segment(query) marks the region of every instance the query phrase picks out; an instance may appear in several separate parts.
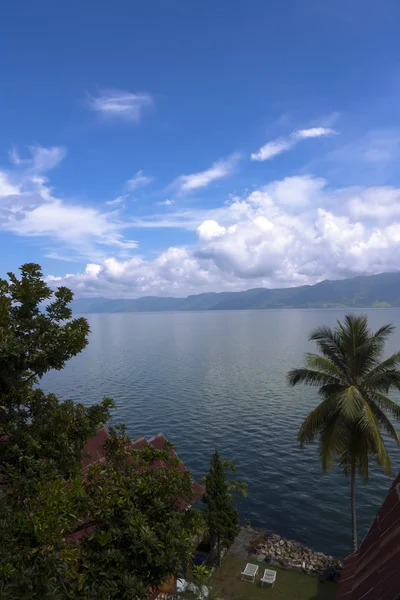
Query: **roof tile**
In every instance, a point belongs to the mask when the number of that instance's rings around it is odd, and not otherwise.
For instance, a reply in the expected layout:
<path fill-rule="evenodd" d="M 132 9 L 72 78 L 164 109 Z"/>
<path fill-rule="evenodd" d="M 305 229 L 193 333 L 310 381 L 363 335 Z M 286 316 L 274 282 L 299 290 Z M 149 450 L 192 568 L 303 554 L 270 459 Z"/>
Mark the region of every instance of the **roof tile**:
<path fill-rule="evenodd" d="M 345 559 L 336 600 L 398 600 L 400 596 L 400 496 L 398 492 L 400 485 L 400 473 L 399 473 L 367 534 L 358 551 Z"/>

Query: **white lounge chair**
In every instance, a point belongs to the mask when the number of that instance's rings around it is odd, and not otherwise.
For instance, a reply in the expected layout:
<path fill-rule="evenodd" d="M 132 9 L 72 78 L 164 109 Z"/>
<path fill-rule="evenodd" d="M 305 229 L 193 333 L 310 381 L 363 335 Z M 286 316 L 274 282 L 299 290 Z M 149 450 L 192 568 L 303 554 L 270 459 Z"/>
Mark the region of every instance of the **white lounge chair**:
<path fill-rule="evenodd" d="M 262 586 L 265 583 L 272 584 L 272 588 L 273 587 L 276 579 L 277 572 L 273 570 L 265 569 L 264 572 L 263 576 L 261 579 Z"/>
<path fill-rule="evenodd" d="M 249 578 L 254 584 L 255 577 L 258 571 L 259 567 L 258 565 L 250 564 L 252 563 L 247 563 L 245 570 L 241 573 L 242 579 Z"/>

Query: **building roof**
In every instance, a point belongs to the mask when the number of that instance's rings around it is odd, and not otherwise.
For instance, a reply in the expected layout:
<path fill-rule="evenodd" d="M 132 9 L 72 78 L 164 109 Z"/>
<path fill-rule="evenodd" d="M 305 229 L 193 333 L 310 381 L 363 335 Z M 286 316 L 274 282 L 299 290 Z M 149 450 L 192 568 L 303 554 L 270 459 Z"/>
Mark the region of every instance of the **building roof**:
<path fill-rule="evenodd" d="M 96 435 L 89 439 L 82 449 L 82 462 L 84 469 L 88 469 L 91 464 L 102 464 L 105 460 L 106 456 L 105 451 L 105 443 L 109 435 L 106 427 L 102 427 L 97 430 Z M 142 436 L 130 441 L 130 447 L 138 451 L 148 445 L 152 445 L 157 450 L 163 449 L 168 440 L 162 433 L 159 433 L 148 439 Z M 192 501 L 193 504 L 199 500 L 205 492 L 204 488 L 192 479 L 193 500 Z M 181 461 L 177 467 L 183 472 L 188 471 Z M 178 456 L 171 447 L 169 454 L 174 457 Z"/>
<path fill-rule="evenodd" d="M 359 548 L 356 552 L 345 559 L 336 600 L 396 600 L 400 598 L 400 473 L 399 473 L 366 536 Z"/>
<path fill-rule="evenodd" d="M 87 441 L 82 450 L 82 455 L 83 475 L 88 470 L 91 465 L 104 463 L 106 459 L 105 443 L 109 435 L 106 427 L 102 427 L 97 430 L 95 435 Z M 162 449 L 167 442 L 166 436 L 160 433 L 148 439 L 142 436 L 130 441 L 130 447 L 136 450 L 142 449 L 148 445 L 152 445 L 156 449 Z M 97 528 L 87 523 L 82 523 L 75 531 L 74 533 L 65 537 L 65 542 L 73 542 L 91 534 Z M 192 486 L 193 494 L 192 505 L 199 500 L 206 491 L 202 486 L 192 479 Z M 181 461 L 177 467 L 183 472 L 187 472 L 186 468 Z M 183 502 L 177 506 L 183 511 L 187 508 L 187 504 Z M 178 457 L 172 447 L 169 451 L 170 455 Z M 162 466 L 160 461 L 154 463 L 155 468 Z"/>

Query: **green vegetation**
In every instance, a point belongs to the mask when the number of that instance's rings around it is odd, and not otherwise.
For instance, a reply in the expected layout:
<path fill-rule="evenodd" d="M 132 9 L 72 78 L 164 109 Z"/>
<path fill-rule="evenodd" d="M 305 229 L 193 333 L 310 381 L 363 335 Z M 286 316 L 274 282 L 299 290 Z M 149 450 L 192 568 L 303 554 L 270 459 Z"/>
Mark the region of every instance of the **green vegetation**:
<path fill-rule="evenodd" d="M 240 575 L 248 561 L 227 556 L 224 560 L 221 567 L 216 571 L 212 578 L 213 586 L 218 596 L 227 600 L 334 600 L 338 589 L 337 585 L 331 582 L 321 583 L 318 578 L 307 575 L 303 573 L 281 569 L 275 566 L 270 568 L 277 571 L 277 577 L 274 587 L 266 585 L 262 586 L 260 581 L 264 568 L 269 568 L 266 563 L 260 563 L 256 582 L 242 581 Z"/>
<path fill-rule="evenodd" d="M 227 472 L 236 470 L 232 461 L 223 460 L 216 450 L 211 459 L 209 472 L 205 477 L 204 511 L 180 510 L 191 503 L 193 494 L 190 474 L 180 468 L 179 460 L 170 454 L 170 444 L 159 451 L 150 446 L 138 451 L 131 448 L 123 426 L 112 428 L 106 444 L 107 458 L 82 470 L 82 447 L 101 425 L 109 422 L 114 404 L 109 398 L 90 406 L 68 400 L 62 402 L 53 394 L 45 394 L 39 387 L 41 377 L 51 369 L 62 369 L 67 361 L 85 348 L 90 328 L 85 318 L 72 319 L 70 304 L 74 295 L 64 286 L 54 292 L 44 283 L 39 265 L 24 264 L 19 278 L 10 272 L 8 280 L 0 280 L 0 595 L 3 600 L 18 598 L 28 600 L 107 600 L 127 598 L 148 599 L 149 589 L 161 586 L 191 561 L 194 539 L 207 531 L 212 544 L 216 544 L 218 564 L 222 545 L 230 545 L 239 531 L 238 514 L 232 503 L 232 495 L 237 491 L 246 492 L 246 486 L 230 477 Z M 367 479 L 370 456 L 374 457 L 387 473 L 391 471 L 391 463 L 382 438 L 383 431 L 400 444 L 400 439 L 388 416 L 400 419 L 400 407 L 386 396 L 392 388 L 400 389 L 400 351 L 382 362 L 385 341 L 394 328 L 388 325 L 373 333 L 368 329 L 366 317 L 348 317 L 333 330 L 323 327 L 314 331 L 310 339 L 316 342 L 321 355 L 307 353 L 306 368 L 292 370 L 288 375 L 291 386 L 302 382 L 318 387 L 323 402 L 306 417 L 298 435 L 299 443 L 303 446 L 318 437 L 323 469 L 329 469 L 336 461 L 351 478 L 353 542 L 357 546 L 355 502 L 356 473 Z M 226 598 L 265 598 L 318 599 L 334 597 L 336 586 L 299 573 L 279 569 L 275 589 L 267 589 L 239 580 L 244 561 L 228 557 L 212 579 L 212 584 Z M 209 574 L 204 566 L 191 569 L 196 584 L 203 585 Z"/>
<path fill-rule="evenodd" d="M 212 545 L 216 545 L 217 554 L 216 563 L 220 564 L 220 555 L 223 545 L 229 546 L 239 532 L 238 514 L 237 510 L 233 507 L 231 491 L 240 487 L 244 491 L 245 487 L 237 482 L 231 481 L 227 478 L 227 469 L 236 470 L 231 461 L 222 460 L 218 452 L 216 450 L 210 461 L 210 468 L 209 472 L 204 479 L 206 491 L 203 500 L 205 506 L 203 511 L 203 516 L 205 520 Z"/>
<path fill-rule="evenodd" d="M 37 386 L 42 376 L 51 369 L 61 369 L 69 358 L 76 355 L 86 346 L 89 329 L 86 319 L 72 319 L 69 304 L 73 294 L 66 288 L 59 288 L 54 294 L 43 281 L 40 266 L 26 263 L 21 269 L 20 279 L 9 272 L 9 280 L 0 280 L 0 595 L 3 600 L 37 600 L 148 598 L 148 586 L 157 586 L 179 571 L 181 566 L 190 560 L 193 549 L 193 537 L 203 532 L 204 524 L 199 511 L 177 509 L 183 504 L 189 505 L 192 498 L 192 486 L 189 474 L 180 470 L 178 460 L 170 456 L 167 448 L 157 452 L 152 446 L 138 452 L 130 449 L 123 428 L 112 429 L 107 445 L 107 460 L 102 464 L 93 465 L 82 475 L 81 448 L 101 424 L 108 422 L 113 404 L 109 398 L 89 407 L 68 400 L 62 403 L 54 394 L 46 394 Z M 155 461 L 165 463 L 166 469 L 154 469 Z"/>
<path fill-rule="evenodd" d="M 293 386 L 302 383 L 317 387 L 322 401 L 305 419 L 298 434 L 298 440 L 302 446 L 319 438 L 319 451 L 323 469 L 327 470 L 337 463 L 341 466 L 345 475 L 351 477 L 351 496 L 353 548 L 357 549 L 356 500 L 356 472 L 366 481 L 369 473 L 369 459 L 373 456 L 386 473 L 391 473 L 391 462 L 381 434 L 389 435 L 400 447 L 400 438 L 389 417 L 400 419 L 400 406 L 386 396 L 392 388 L 400 390 L 400 351 L 382 361 L 385 342 L 394 329 L 391 325 L 384 326 L 375 332 L 369 330 L 366 316 L 349 316 L 345 317 L 344 323 L 339 322 L 334 330 L 328 327 L 319 327 L 311 334 L 310 341 L 315 341 L 320 354 L 307 353 L 306 358 L 306 368 L 293 369 L 288 375 L 288 383 Z"/>
<path fill-rule="evenodd" d="M 392 306 L 391 304 L 385 301 L 379 302 L 378 300 L 377 302 L 373 302 L 372 305 L 373 308 L 391 308 Z"/>

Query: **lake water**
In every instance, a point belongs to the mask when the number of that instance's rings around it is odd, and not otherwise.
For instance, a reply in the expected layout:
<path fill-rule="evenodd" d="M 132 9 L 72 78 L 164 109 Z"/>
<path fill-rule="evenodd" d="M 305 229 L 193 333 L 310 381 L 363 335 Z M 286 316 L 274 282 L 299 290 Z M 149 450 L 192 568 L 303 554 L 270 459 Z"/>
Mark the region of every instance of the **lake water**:
<path fill-rule="evenodd" d="M 316 392 L 306 387 L 288 388 L 285 378 L 288 370 L 302 365 L 303 353 L 313 347 L 307 342 L 309 331 L 319 324 L 332 325 L 347 313 L 340 310 L 267 310 L 257 311 L 87 315 L 91 328 L 90 343 L 83 353 L 71 360 L 63 371 L 50 373 L 42 381 L 42 387 L 63 397 L 92 404 L 106 395 L 112 397 L 117 405 L 113 422 L 124 422 L 131 437 L 148 436 L 161 431 L 173 442 L 180 457 L 197 479 L 206 473 L 211 452 L 217 447 L 225 458 L 235 457 L 239 469 L 238 477 L 248 482 L 248 497 L 239 501 L 241 519 L 248 517 L 253 525 L 260 526 L 305 543 L 315 549 L 343 556 L 351 551 L 349 483 L 339 471 L 322 474 L 316 446 L 299 452 L 296 442 L 297 431 L 303 419 L 319 400 Z M 359 534 L 365 534 L 393 480 L 373 467 L 369 483 L 358 487 Z M 400 348 L 400 310 L 366 310 L 372 329 L 390 321 L 399 328 L 386 347 L 391 353 Z M 395 472 L 400 470 L 400 453 L 390 444 Z"/>

